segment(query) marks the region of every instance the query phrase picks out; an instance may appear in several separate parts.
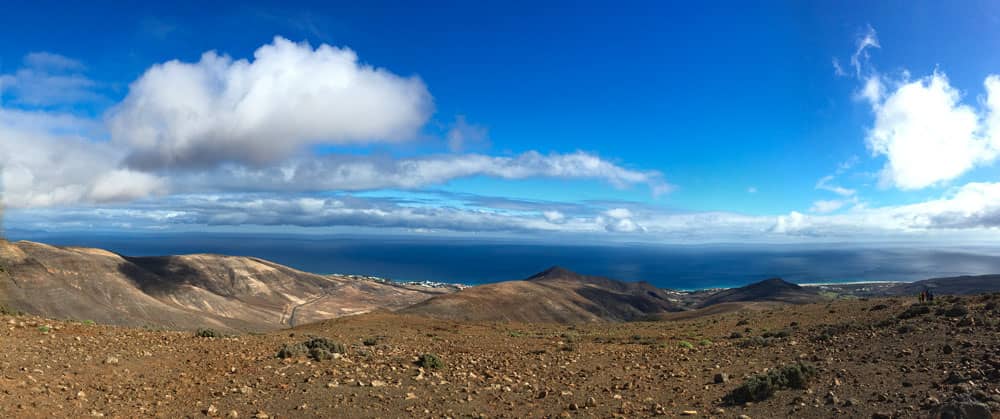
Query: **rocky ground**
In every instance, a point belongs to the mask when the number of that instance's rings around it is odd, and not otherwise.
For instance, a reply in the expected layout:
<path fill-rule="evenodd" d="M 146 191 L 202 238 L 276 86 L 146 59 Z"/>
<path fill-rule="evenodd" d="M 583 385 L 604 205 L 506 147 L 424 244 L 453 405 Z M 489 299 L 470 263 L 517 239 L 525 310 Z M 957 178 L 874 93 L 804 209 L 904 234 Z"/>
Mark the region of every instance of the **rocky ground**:
<path fill-rule="evenodd" d="M 1000 410 L 1000 294 L 957 298 L 941 297 L 932 305 L 915 305 L 913 299 L 876 299 L 766 308 L 685 320 L 573 326 L 451 322 L 385 313 L 354 316 L 267 334 L 201 338 L 189 332 L 156 331 L 7 315 L 0 317 L 0 417 L 83 416 L 125 417 L 148 416 L 177 417 L 604 417 L 689 416 L 730 418 L 817 417 L 926 417 L 956 408 L 980 417 Z M 753 376 L 803 361 L 816 371 L 800 388 L 781 389 L 765 400 L 743 404 L 727 402 L 725 397 Z M 294 351 L 285 360 L 275 356 L 283 346 L 294 349 L 313 336 L 344 344 L 313 353 L 320 361 Z M 444 366 L 416 365 L 421 354 L 437 354 Z"/>

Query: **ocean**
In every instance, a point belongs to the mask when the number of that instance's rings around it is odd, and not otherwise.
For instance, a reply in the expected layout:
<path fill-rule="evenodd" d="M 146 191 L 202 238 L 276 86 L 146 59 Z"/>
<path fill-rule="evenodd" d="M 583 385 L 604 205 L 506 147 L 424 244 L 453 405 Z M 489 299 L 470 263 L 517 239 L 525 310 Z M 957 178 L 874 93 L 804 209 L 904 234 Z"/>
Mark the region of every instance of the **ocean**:
<path fill-rule="evenodd" d="M 27 239 L 58 245 L 72 245 L 103 248 L 126 255 L 135 256 L 210 253 L 260 257 L 309 272 L 371 275 L 403 281 L 432 281 L 477 284 L 525 278 L 555 264 L 583 274 L 604 276 L 627 281 L 647 281 L 659 287 L 685 290 L 739 286 L 777 276 L 795 283 L 825 283 L 867 281 L 912 281 L 934 277 L 1000 273 L 1000 248 L 930 248 L 895 246 L 857 246 L 837 245 L 815 246 L 787 245 L 672 245 L 625 244 L 582 245 L 434 238 L 422 239 L 391 237 L 370 237 L 254 236 L 239 234 L 175 234 L 153 235 L 23 233 L 10 233 L 10 240 Z"/>

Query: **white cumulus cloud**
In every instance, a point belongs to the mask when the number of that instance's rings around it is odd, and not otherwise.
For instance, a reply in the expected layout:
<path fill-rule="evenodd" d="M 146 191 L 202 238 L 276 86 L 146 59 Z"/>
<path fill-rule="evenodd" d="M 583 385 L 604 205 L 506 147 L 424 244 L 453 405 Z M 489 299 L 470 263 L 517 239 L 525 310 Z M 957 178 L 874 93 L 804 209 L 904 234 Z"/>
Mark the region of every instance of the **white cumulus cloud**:
<path fill-rule="evenodd" d="M 235 59 L 212 52 L 205 53 L 197 63 L 187 63 L 176 60 L 153 66 L 131 85 L 127 98 L 110 113 L 109 122 L 112 141 L 131 150 L 126 162 L 133 168 L 209 167 L 222 162 L 269 163 L 289 157 L 309 145 L 406 141 L 413 138 L 434 110 L 432 98 L 423 82 L 417 77 L 401 77 L 386 70 L 361 63 L 353 50 L 323 45 L 316 48 L 278 37 L 255 51 L 253 60 Z"/>
<path fill-rule="evenodd" d="M 951 85 L 945 74 L 937 72 L 926 78 L 904 83 L 874 104 L 875 122 L 868 136 L 868 145 L 874 154 L 886 156 L 887 160 L 881 175 L 883 183 L 903 189 L 920 189 L 956 178 L 978 165 L 991 162 L 996 158 L 998 142 L 990 137 L 996 116 L 996 104 L 1000 99 L 995 76 L 987 79 L 987 109 L 978 110 L 961 102 L 961 93 Z"/>

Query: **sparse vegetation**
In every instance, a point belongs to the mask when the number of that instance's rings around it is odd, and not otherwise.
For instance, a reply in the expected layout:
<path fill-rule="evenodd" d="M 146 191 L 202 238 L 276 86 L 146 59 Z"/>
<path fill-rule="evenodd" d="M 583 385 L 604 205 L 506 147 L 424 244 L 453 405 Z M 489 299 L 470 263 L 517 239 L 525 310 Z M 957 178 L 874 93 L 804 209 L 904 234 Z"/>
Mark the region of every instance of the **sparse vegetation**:
<path fill-rule="evenodd" d="M 427 369 L 441 369 L 445 368 L 445 364 L 443 360 L 437 355 L 432 353 L 427 353 L 419 355 L 417 362 L 416 362 L 419 367 Z"/>
<path fill-rule="evenodd" d="M 42 325 L 37 328 L 41 333 L 45 334 L 49 333 L 51 329 L 50 327 L 46 325 Z"/>
<path fill-rule="evenodd" d="M 752 376 L 745 381 L 742 385 L 733 390 L 725 397 L 725 401 L 730 404 L 743 404 L 749 402 L 758 402 L 768 399 L 776 392 L 783 389 L 803 389 L 811 378 L 817 373 L 812 365 L 804 363 L 797 363 L 772 370 L 765 373 Z"/>
<path fill-rule="evenodd" d="M 699 345 L 702 346 L 710 346 L 712 345 L 712 341 L 708 339 L 704 339 L 700 341 L 699 340 Z"/>
<path fill-rule="evenodd" d="M 678 345 L 679 345 L 679 347 L 687 349 L 693 349 L 694 347 L 695 346 L 691 343 L 687 341 L 680 341 Z"/>
<path fill-rule="evenodd" d="M 362 342 L 364 346 L 374 346 L 378 344 L 379 339 L 376 337 L 371 337 L 364 339 L 363 342 Z"/>

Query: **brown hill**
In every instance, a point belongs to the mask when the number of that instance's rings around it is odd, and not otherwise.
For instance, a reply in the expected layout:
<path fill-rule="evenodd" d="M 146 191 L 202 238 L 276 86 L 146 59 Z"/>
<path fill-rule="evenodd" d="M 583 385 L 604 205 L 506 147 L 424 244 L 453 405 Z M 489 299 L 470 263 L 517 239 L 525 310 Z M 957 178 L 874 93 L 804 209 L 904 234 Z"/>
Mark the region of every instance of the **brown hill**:
<path fill-rule="evenodd" d="M 626 321 L 644 318 L 650 315 L 681 310 L 680 304 L 670 291 L 659 289 L 644 282 L 623 282 L 601 277 L 581 275 L 558 267 L 553 267 L 525 280 L 501 282 L 468 288 L 452 294 L 435 297 L 401 311 L 407 313 L 454 320 L 576 323 L 599 321 Z"/>
<path fill-rule="evenodd" d="M 0 241 L 0 304 L 12 309 L 45 317 L 95 321 L 108 324 L 186 329 L 208 327 L 226 330 L 256 331 L 273 329 L 379 309 L 396 309 L 405 307 L 451 290 L 406 286 L 306 273 L 274 263 L 254 258 L 213 255 L 196 255 L 157 257 L 126 257 L 99 249 L 51 246 L 38 243 Z"/>
<path fill-rule="evenodd" d="M 983 293 L 1000 292 L 1000 275 L 982 275 L 978 276 L 962 276 L 956 277 L 936 278 L 901 284 L 891 287 L 884 292 L 889 295 L 916 295 L 925 290 L 929 290 L 938 295 L 970 295 Z"/>
<path fill-rule="evenodd" d="M 817 290 L 803 287 L 783 280 L 779 278 L 772 278 L 742 287 L 723 290 L 709 296 L 699 305 L 703 308 L 716 304 L 734 302 L 777 302 L 799 304 L 815 302 L 824 300 Z"/>

